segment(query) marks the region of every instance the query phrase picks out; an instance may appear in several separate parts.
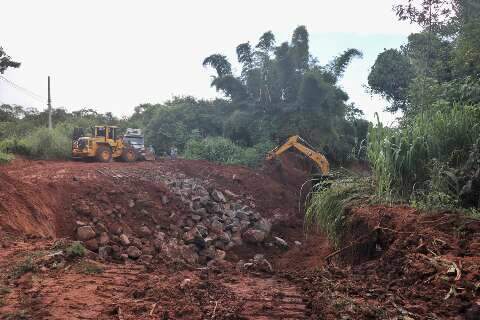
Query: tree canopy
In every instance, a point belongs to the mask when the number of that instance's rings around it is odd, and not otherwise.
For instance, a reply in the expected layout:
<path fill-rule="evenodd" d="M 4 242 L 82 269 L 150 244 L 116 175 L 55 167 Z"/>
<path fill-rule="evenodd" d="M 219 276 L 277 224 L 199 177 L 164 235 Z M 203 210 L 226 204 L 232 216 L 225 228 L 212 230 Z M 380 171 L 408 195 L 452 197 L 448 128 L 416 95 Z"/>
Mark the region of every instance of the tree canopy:
<path fill-rule="evenodd" d="M 407 20 L 420 25 L 423 29 L 418 33 L 414 33 L 409 36 L 407 43 L 399 49 L 389 49 L 379 54 L 368 78 L 368 82 L 371 92 L 385 97 L 392 104 L 386 109 L 393 112 L 401 110 L 413 115 L 421 110 L 445 103 L 452 105 L 456 104 L 479 105 L 478 90 L 480 86 L 480 22 L 480 5 L 479 1 L 461 0 L 407 0 L 394 8 L 400 20 Z"/>
<path fill-rule="evenodd" d="M 7 55 L 3 48 L 0 45 L 0 74 L 2 74 L 9 68 L 16 68 L 20 67 L 20 63 L 15 61 L 13 61 L 11 57 Z"/>

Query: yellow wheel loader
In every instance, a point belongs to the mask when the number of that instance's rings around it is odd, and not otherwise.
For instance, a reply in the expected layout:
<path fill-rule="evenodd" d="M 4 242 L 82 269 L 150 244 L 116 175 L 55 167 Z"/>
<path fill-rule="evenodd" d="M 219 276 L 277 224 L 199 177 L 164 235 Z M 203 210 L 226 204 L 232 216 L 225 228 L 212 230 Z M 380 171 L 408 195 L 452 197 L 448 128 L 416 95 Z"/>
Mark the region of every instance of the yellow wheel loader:
<path fill-rule="evenodd" d="M 102 125 L 104 126 L 94 126 L 92 136 L 86 136 L 83 128 L 75 128 L 72 140 L 72 159 L 93 159 L 100 162 L 109 162 L 113 159 L 118 159 L 127 162 L 132 162 L 137 160 L 138 153 L 134 147 L 123 139 L 119 134 L 119 128 L 115 126 Z"/>

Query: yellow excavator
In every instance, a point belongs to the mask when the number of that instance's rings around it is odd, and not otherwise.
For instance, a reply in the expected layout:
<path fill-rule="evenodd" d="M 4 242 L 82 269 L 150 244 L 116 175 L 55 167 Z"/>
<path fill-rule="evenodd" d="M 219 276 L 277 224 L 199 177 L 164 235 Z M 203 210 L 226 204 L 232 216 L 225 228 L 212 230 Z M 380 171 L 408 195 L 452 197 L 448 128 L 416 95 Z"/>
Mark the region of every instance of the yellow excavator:
<path fill-rule="evenodd" d="M 278 157 L 291 148 L 304 155 L 309 159 L 312 160 L 318 170 L 312 170 L 318 172 L 313 172 L 314 178 L 318 179 L 319 178 L 329 176 L 330 166 L 328 161 L 324 155 L 314 150 L 314 149 L 309 143 L 299 136 L 295 135 L 288 138 L 286 142 L 280 146 L 277 147 L 269 152 L 266 157 L 267 160 L 273 160 Z"/>

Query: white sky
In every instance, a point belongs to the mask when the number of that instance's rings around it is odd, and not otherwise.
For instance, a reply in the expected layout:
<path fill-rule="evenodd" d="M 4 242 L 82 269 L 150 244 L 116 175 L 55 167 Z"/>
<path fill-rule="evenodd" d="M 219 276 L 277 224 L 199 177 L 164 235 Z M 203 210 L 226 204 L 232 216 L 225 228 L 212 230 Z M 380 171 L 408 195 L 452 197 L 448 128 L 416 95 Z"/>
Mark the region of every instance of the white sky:
<path fill-rule="evenodd" d="M 69 110 L 91 107 L 103 112 L 110 111 L 119 116 L 131 114 L 136 105 L 147 102 L 153 103 L 162 102 L 174 95 L 190 95 L 206 98 L 216 97 L 217 93 L 209 86 L 212 70 L 205 70 L 201 63 L 206 56 L 219 52 L 229 56 L 231 62 L 235 62 L 235 48 L 240 43 L 248 41 L 255 43 L 263 32 L 273 30 L 278 42 L 288 40 L 293 30 L 299 25 L 306 25 L 311 37 L 311 51 L 324 63 L 348 47 L 356 47 L 366 54 L 365 60 L 354 62 L 341 83 L 352 100 L 364 110 L 369 120 L 373 119 L 374 112 L 381 112 L 386 103 L 378 98 L 371 99 L 363 88 L 370 68 L 379 52 L 394 45 L 398 46 L 414 28 L 410 25 L 397 21 L 392 10 L 394 0 L 371 0 L 365 1 L 343 0 L 327 1 L 315 0 L 246 0 L 240 1 L 218 0 L 134 1 L 108 0 L 43 0 L 0 0 L 2 11 L 0 22 L 0 44 L 12 58 L 22 63 L 21 68 L 8 70 L 4 75 L 8 79 L 45 97 L 47 75 L 52 76 L 52 95 L 54 107 L 65 107 Z M 46 106 L 32 99 L 0 80 L 0 102 L 25 105 L 42 109 Z M 382 115 L 385 120 L 392 119 L 392 115 Z"/>

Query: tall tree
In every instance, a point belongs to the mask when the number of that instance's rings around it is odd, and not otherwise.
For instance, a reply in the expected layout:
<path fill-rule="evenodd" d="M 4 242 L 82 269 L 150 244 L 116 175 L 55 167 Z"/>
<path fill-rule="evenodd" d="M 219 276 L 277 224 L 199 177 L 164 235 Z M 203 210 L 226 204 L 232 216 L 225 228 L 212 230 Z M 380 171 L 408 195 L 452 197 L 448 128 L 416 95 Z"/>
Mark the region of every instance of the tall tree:
<path fill-rule="evenodd" d="M 298 26 L 294 31 L 292 38 L 292 49 L 294 61 L 296 66 L 297 70 L 301 71 L 305 71 L 308 69 L 309 55 L 309 35 L 307 30 L 305 26 Z"/>

